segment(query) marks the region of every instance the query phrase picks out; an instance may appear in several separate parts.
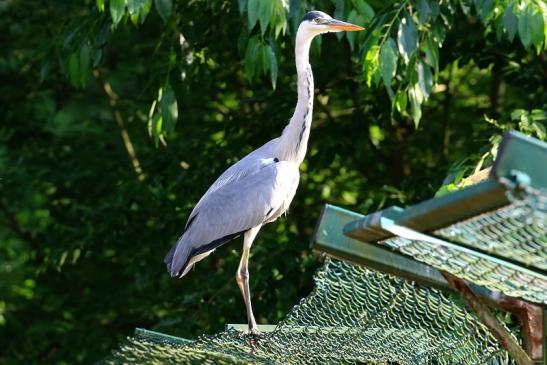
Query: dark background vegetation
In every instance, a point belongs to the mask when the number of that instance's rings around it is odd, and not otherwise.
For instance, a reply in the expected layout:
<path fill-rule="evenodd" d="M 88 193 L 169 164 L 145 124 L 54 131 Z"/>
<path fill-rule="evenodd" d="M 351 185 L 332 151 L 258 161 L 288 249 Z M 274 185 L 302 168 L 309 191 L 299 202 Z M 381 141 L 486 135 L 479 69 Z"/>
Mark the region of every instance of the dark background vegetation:
<path fill-rule="evenodd" d="M 359 0 L 275 1 L 248 0 L 232 1 L 125 0 L 69 1 L 6 0 L 0 3 L 0 364 L 55 363 L 91 363 L 102 358 L 137 326 L 190 338 L 220 330 L 224 324 L 245 322 L 244 305 L 234 279 L 241 243 L 239 239 L 221 248 L 182 280 L 169 279 L 161 259 L 182 231 L 189 212 L 205 190 L 226 167 L 281 132 L 295 104 L 294 34 L 304 12 L 315 8 L 368 27 L 366 31 L 348 36 L 325 35 L 314 44 L 311 60 L 317 85 L 313 128 L 300 186 L 287 217 L 263 228 L 253 248 L 250 271 L 255 312 L 260 323 L 275 323 L 312 288 L 312 275 L 320 260 L 307 246 L 322 204 L 329 203 L 366 213 L 394 204 L 407 205 L 455 188 L 463 177 L 492 162 L 501 133 L 512 128 L 545 140 L 547 62 L 545 50 L 546 8 L 542 0 L 451 0 L 363 1 Z"/>

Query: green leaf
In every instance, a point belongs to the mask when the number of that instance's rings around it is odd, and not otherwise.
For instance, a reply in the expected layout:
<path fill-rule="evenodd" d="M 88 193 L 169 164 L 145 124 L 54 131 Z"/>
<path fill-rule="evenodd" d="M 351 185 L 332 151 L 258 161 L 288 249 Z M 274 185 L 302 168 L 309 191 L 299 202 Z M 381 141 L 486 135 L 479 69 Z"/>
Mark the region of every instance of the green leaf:
<path fill-rule="evenodd" d="M 419 85 L 415 84 L 409 88 L 408 92 L 409 102 L 410 100 L 411 115 L 413 119 L 416 129 L 418 128 L 420 120 L 422 115 L 421 106 L 423 99 Z"/>
<path fill-rule="evenodd" d="M 397 53 L 395 41 L 391 37 L 382 45 L 380 52 L 380 62 L 381 72 L 384 82 L 385 86 L 389 88 L 391 86 L 391 82 L 396 72 L 397 62 Z"/>
<path fill-rule="evenodd" d="M 540 140 L 544 140 L 544 142 L 547 138 L 547 131 L 546 127 L 540 122 L 534 121 L 532 122 L 532 126 L 535 131 L 535 133 Z"/>
<path fill-rule="evenodd" d="M 439 50 L 438 46 L 429 33 L 425 38 L 425 42 L 423 44 L 424 50 L 426 57 L 426 59 L 430 65 L 434 68 L 436 74 L 438 72 L 439 62 Z"/>
<path fill-rule="evenodd" d="M 164 22 L 165 23 L 167 23 L 172 13 L 172 0 L 155 0 L 155 6 L 158 13 Z"/>
<path fill-rule="evenodd" d="M 430 94 L 432 89 L 433 81 L 431 70 L 427 65 L 420 61 L 417 65 L 418 83 L 425 100 L 427 100 Z"/>
<path fill-rule="evenodd" d="M 68 69 L 69 79 L 72 85 L 76 87 L 80 86 L 80 68 L 79 55 L 75 52 L 70 55 L 68 63 Z"/>
<path fill-rule="evenodd" d="M 248 22 L 248 30 L 251 31 L 257 22 L 259 13 L 258 12 L 258 4 L 259 0 L 248 0 L 247 10 Z"/>
<path fill-rule="evenodd" d="M 243 14 L 246 8 L 247 4 L 247 0 L 238 0 L 238 4 L 240 12 L 240 14 Z"/>
<path fill-rule="evenodd" d="M 359 24 L 363 23 L 363 19 L 355 10 L 351 10 L 351 11 L 348 17 L 347 21 L 354 24 Z M 351 50 L 355 49 L 354 48 L 355 43 L 355 39 L 357 35 L 357 32 L 346 32 L 346 36 L 348 40 L 350 47 Z"/>
<path fill-rule="evenodd" d="M 536 48 L 539 54 L 542 48 L 544 36 L 544 28 L 543 15 L 538 12 L 534 12 L 531 18 L 531 34 L 532 42 Z"/>
<path fill-rule="evenodd" d="M 127 4 L 127 7 L 130 15 L 133 15 L 138 14 L 139 11 L 146 1 L 147 0 L 126 0 Z"/>
<path fill-rule="evenodd" d="M 264 35 L 266 31 L 270 21 L 272 10 L 272 6 L 271 8 L 272 1 L 258 1 L 258 14 L 259 22 L 262 34 L 263 35 Z"/>
<path fill-rule="evenodd" d="M 433 38 L 433 39 L 437 44 L 440 48 L 441 47 L 446 37 L 446 28 L 437 22 L 431 29 L 430 33 Z"/>
<path fill-rule="evenodd" d="M 79 61 L 79 72 L 80 74 L 79 78 L 79 82 L 82 87 L 86 86 L 90 76 L 91 72 L 91 50 L 88 45 L 84 45 L 80 48 Z"/>
<path fill-rule="evenodd" d="M 359 15 L 360 15 L 364 18 L 365 22 L 370 22 L 374 17 L 375 13 L 373 9 L 366 1 L 362 0 L 355 0 L 353 1 Z"/>
<path fill-rule="evenodd" d="M 156 147 L 158 147 L 161 133 L 163 125 L 163 122 L 162 117 L 160 113 L 156 113 L 153 117 L 151 121 L 152 125 L 151 127 L 152 129 L 152 134 L 154 142 Z"/>
<path fill-rule="evenodd" d="M 426 23 L 429 18 L 432 12 L 431 8 L 429 4 L 429 0 L 418 0 L 418 10 L 417 8 L 418 20 L 422 23 Z"/>
<path fill-rule="evenodd" d="M 258 36 L 254 36 L 248 40 L 245 56 L 245 74 L 249 80 L 253 80 L 257 72 L 257 61 L 260 43 Z"/>
<path fill-rule="evenodd" d="M 410 57 L 414 54 L 418 47 L 418 35 L 416 25 L 414 21 L 411 16 L 407 16 L 401 20 L 398 31 L 397 35 L 399 51 L 403 57 L 404 61 L 408 64 Z"/>
<path fill-rule="evenodd" d="M 174 127 L 177 121 L 178 117 L 178 106 L 175 94 L 170 85 L 167 85 L 163 90 L 160 105 L 160 109 L 162 117 L 165 130 L 169 133 L 174 132 Z"/>
<path fill-rule="evenodd" d="M 366 82 L 369 87 L 372 85 L 372 82 L 377 83 L 379 72 L 379 53 L 380 47 L 376 45 L 372 46 L 366 54 L 363 62 L 363 66 Z"/>
<path fill-rule="evenodd" d="M 503 13 L 503 24 L 505 29 L 507 33 L 508 39 L 511 41 L 513 41 L 515 35 L 517 30 L 517 24 L 518 20 L 516 16 L 513 11 L 513 2 L 511 2 L 505 9 Z"/>
<path fill-rule="evenodd" d="M 344 19 L 346 18 L 345 13 L 345 0 L 336 0 L 336 2 L 334 16 L 337 19 Z M 338 40 L 342 39 L 344 35 L 344 32 L 337 32 L 335 34 Z"/>
<path fill-rule="evenodd" d="M 144 4 L 143 5 L 138 13 L 139 19 L 139 21 L 142 25 L 146 19 L 149 13 L 152 6 L 152 0 L 145 0 Z"/>
<path fill-rule="evenodd" d="M 268 70 L 269 70 L 270 64 L 270 53 L 268 49 L 269 47 L 261 42 L 259 44 L 259 58 L 261 67 L 260 71 L 264 73 Z"/>
<path fill-rule="evenodd" d="M 124 14 L 125 8 L 125 0 L 110 0 L 110 11 L 112 20 L 114 25 L 117 25 L 122 18 Z"/>
<path fill-rule="evenodd" d="M 407 92 L 404 90 L 400 90 L 395 94 L 394 103 L 394 104 L 398 112 L 402 115 L 405 113 L 407 107 L 407 103 L 408 99 L 407 96 Z"/>
<path fill-rule="evenodd" d="M 533 18 L 529 7 L 527 5 L 522 11 L 520 16 L 518 20 L 518 31 L 521 41 L 525 48 L 528 48 L 532 42 L 532 26 Z"/>
<path fill-rule="evenodd" d="M 493 5 L 493 0 L 475 0 L 475 6 L 477 13 L 481 19 L 482 20 L 484 21 L 491 13 L 491 12 Z"/>
<path fill-rule="evenodd" d="M 105 10 L 105 0 L 96 0 L 96 5 L 98 9 L 100 12 L 104 12 Z"/>

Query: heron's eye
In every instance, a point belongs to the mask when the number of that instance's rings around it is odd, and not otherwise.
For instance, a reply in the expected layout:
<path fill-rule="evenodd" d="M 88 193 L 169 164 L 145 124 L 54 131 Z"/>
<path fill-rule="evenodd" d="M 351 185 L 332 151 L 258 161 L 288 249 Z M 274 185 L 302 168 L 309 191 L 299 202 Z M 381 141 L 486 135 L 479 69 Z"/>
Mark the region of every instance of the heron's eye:
<path fill-rule="evenodd" d="M 314 19 L 315 23 L 320 23 L 321 18 L 320 20 L 320 18 L 316 18 Z"/>

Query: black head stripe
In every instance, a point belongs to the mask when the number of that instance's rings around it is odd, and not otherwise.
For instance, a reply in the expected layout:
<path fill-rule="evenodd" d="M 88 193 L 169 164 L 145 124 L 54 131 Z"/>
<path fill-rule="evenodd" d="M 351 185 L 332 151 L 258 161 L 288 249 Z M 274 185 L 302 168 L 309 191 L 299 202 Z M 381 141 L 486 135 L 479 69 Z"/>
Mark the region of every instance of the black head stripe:
<path fill-rule="evenodd" d="M 320 12 L 316 11 L 310 11 L 303 17 L 302 21 L 310 21 L 314 19 L 322 16 L 322 14 Z"/>

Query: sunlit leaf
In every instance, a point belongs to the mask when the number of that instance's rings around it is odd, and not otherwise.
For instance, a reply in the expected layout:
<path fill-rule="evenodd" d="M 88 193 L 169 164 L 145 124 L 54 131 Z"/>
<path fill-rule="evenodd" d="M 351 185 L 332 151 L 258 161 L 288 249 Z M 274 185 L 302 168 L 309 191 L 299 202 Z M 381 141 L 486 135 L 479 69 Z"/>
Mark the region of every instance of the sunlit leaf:
<path fill-rule="evenodd" d="M 117 25 L 122 18 L 124 14 L 125 10 L 125 0 L 110 0 L 110 12 L 112 20 L 114 25 Z"/>
<path fill-rule="evenodd" d="M 172 0 L 154 0 L 156 10 L 164 22 L 166 24 L 171 16 L 172 10 Z"/>
<path fill-rule="evenodd" d="M 407 16 L 401 20 L 397 35 L 399 51 L 403 57 L 405 64 L 409 62 L 411 56 L 414 54 L 418 47 L 418 35 L 416 25 L 414 21 L 411 16 Z"/>
<path fill-rule="evenodd" d="M 534 129 L 536 134 L 538 138 L 542 140 L 546 140 L 547 138 L 547 130 L 545 126 L 545 125 L 540 122 L 534 121 L 532 124 L 533 129 Z"/>
<path fill-rule="evenodd" d="M 363 66 L 366 82 L 369 87 L 371 86 L 373 81 L 376 83 L 378 78 L 379 72 L 379 55 L 380 47 L 375 45 L 366 53 L 365 58 L 363 62 Z"/>
<path fill-rule="evenodd" d="M 139 15 L 139 20 L 141 24 L 145 21 L 149 13 L 152 6 L 152 1 L 154 0 L 146 0 L 142 7 L 140 8 Z"/>
<path fill-rule="evenodd" d="M 411 114 L 413 120 L 416 128 L 418 128 L 422 116 L 421 105 L 423 99 L 419 85 L 415 84 L 409 88 L 408 93 L 408 97 L 410 102 Z"/>
<path fill-rule="evenodd" d="M 407 106 L 407 101 L 408 99 L 406 90 L 399 90 L 395 95 L 394 100 L 394 104 L 396 108 L 396 109 L 401 115 L 405 113 Z"/>
<path fill-rule="evenodd" d="M 397 61 L 397 53 L 395 41 L 390 37 L 383 45 L 380 51 L 380 64 L 382 76 L 386 87 L 390 87 L 392 79 L 396 73 Z"/>
<path fill-rule="evenodd" d="M 432 87 L 433 83 L 433 78 L 431 70 L 427 65 L 420 61 L 417 65 L 418 81 L 421 91 L 425 99 L 427 100 L 431 92 Z"/>
<path fill-rule="evenodd" d="M 127 8 L 129 12 L 130 15 L 134 15 L 137 14 L 141 7 L 145 5 L 146 0 L 126 0 L 127 4 Z"/>
<path fill-rule="evenodd" d="M 163 90 L 160 104 L 160 108 L 162 116 L 164 127 L 167 132 L 170 133 L 173 131 L 178 118 L 178 106 L 175 94 L 173 90 L 169 84 Z"/>
<path fill-rule="evenodd" d="M 96 0 L 96 5 L 98 9 L 100 12 L 104 12 L 105 10 L 105 0 Z"/>

